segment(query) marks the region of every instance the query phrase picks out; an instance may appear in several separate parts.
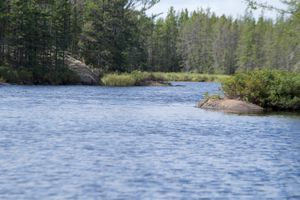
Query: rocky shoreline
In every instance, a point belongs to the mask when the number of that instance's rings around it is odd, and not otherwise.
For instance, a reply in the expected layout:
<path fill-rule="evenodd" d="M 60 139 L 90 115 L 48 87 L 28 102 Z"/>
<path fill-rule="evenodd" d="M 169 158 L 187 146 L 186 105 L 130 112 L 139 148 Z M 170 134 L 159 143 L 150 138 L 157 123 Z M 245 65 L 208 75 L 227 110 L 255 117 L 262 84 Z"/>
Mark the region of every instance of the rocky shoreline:
<path fill-rule="evenodd" d="M 207 99 L 201 101 L 198 103 L 198 107 L 207 110 L 221 111 L 222 112 L 238 114 L 258 114 L 263 112 L 264 110 L 263 108 L 257 105 L 243 101 L 234 99 L 218 98 L 205 98 Z"/>

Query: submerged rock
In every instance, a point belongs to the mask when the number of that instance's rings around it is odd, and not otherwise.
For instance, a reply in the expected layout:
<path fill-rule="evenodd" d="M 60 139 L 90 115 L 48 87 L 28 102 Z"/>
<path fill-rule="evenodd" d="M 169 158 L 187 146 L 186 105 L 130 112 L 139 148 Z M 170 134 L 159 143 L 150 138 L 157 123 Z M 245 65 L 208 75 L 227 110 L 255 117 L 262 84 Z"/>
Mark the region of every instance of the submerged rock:
<path fill-rule="evenodd" d="M 70 56 L 67 56 L 66 61 L 67 67 L 72 71 L 76 73 L 80 78 L 81 84 L 88 85 L 98 85 L 99 83 L 100 70 L 94 69 L 91 68 L 81 61 L 74 58 Z"/>
<path fill-rule="evenodd" d="M 261 107 L 254 104 L 239 100 L 231 99 L 213 98 L 209 98 L 199 102 L 198 107 L 201 108 L 209 110 L 221 111 L 223 112 L 241 114 L 254 114 L 263 112 L 264 109 Z"/>

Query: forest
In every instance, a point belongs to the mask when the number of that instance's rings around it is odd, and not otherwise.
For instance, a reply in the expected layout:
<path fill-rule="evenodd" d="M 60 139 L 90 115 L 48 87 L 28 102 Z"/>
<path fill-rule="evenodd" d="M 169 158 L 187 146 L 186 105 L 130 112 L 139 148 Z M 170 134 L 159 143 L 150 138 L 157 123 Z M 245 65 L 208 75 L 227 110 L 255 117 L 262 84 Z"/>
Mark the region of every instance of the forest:
<path fill-rule="evenodd" d="M 1 69 L 7 68 L 21 71 L 22 76 L 43 82 L 46 76 L 56 76 L 58 71 L 61 76 L 70 76 L 66 70 L 65 57 L 69 55 L 83 61 L 91 67 L 101 69 L 102 72 L 131 72 L 136 70 L 154 72 L 191 72 L 215 74 L 232 74 L 236 72 L 264 68 L 268 68 L 298 72 L 300 71 L 300 3 L 296 1 L 284 1 L 288 6 L 288 10 L 279 13 L 276 21 L 262 16 L 257 19 L 253 16 L 251 9 L 246 10 L 244 16 L 239 18 L 234 18 L 230 16 L 217 16 L 211 9 L 192 11 L 184 10 L 177 12 L 171 7 L 166 17 L 146 15 L 146 11 L 158 2 L 158 0 L 21 0 L 0 0 L 0 63 Z"/>

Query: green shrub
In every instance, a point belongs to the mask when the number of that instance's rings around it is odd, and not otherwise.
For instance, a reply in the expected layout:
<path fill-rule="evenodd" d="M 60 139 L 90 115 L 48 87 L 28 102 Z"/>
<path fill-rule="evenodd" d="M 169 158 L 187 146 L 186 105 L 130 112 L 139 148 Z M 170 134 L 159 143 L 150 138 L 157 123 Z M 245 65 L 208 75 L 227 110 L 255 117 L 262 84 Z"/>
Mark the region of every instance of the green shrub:
<path fill-rule="evenodd" d="M 266 108 L 270 108 L 278 110 L 300 110 L 300 74 L 298 73 L 287 72 L 275 70 L 263 69 L 265 70 L 256 70 L 249 72 L 243 73 L 239 73 L 234 76 L 223 81 L 223 88 L 225 95 L 231 98 L 238 98 L 261 106 Z"/>
<path fill-rule="evenodd" d="M 62 85 L 63 83 L 60 73 L 57 71 L 53 71 L 55 70 L 51 71 L 50 71 L 44 75 L 43 79 L 43 83 L 45 84 L 56 85 Z"/>
<path fill-rule="evenodd" d="M 80 81 L 78 75 L 66 68 L 62 68 L 64 67 L 60 68 L 56 68 L 58 69 L 48 71 L 43 77 L 43 83 L 45 83 L 53 85 L 59 85 L 74 84 L 78 84 Z"/>
<path fill-rule="evenodd" d="M 204 95 L 204 99 L 207 100 L 211 99 L 216 100 L 220 100 L 224 98 L 220 95 L 215 95 L 217 94 L 214 95 L 210 95 L 207 91 Z"/>
<path fill-rule="evenodd" d="M 11 83 L 20 83 L 19 76 L 17 71 L 12 69 L 9 67 L 0 67 L 0 76 L 8 82 Z"/>
<path fill-rule="evenodd" d="M 33 76 L 32 72 L 24 68 L 23 68 L 19 70 L 18 70 L 19 82 L 21 82 L 23 84 L 32 84 L 33 80 Z"/>
<path fill-rule="evenodd" d="M 79 75 L 74 72 L 71 71 L 67 69 L 61 73 L 60 74 L 61 80 L 61 84 L 65 84 L 63 85 L 70 84 L 76 84 L 80 83 L 80 79 Z"/>
<path fill-rule="evenodd" d="M 78 75 L 68 69 L 63 67 L 55 69 L 50 69 L 38 67 L 26 68 L 20 68 L 16 69 L 9 67 L 0 67 L 0 77 L 7 81 L 5 82 L 20 84 L 50 84 L 54 85 L 71 84 L 76 84 L 80 82 L 79 79 Z"/>

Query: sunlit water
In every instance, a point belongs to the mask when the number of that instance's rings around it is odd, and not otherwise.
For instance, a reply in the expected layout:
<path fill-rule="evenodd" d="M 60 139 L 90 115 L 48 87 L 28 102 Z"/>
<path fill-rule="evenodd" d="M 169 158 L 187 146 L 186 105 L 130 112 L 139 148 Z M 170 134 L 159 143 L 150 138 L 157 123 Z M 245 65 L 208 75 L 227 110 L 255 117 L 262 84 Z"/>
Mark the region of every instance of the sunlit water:
<path fill-rule="evenodd" d="M 0 86 L 0 199 L 84 199 L 199 199 L 203 198 L 214 199 L 300 199 L 300 117 L 296 115 L 283 115 L 243 116 L 205 111 L 195 107 L 197 101 L 203 97 L 205 92 L 218 93 L 219 85 L 214 83 L 175 83 L 183 86 L 177 87 L 147 87 L 115 88 L 72 86 L 51 87 L 43 86 Z"/>

